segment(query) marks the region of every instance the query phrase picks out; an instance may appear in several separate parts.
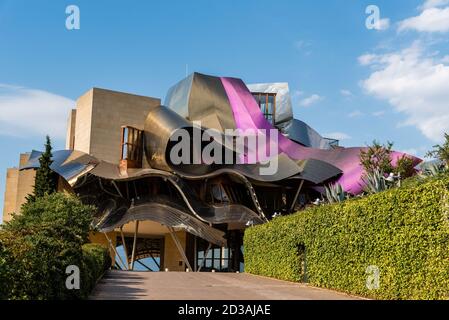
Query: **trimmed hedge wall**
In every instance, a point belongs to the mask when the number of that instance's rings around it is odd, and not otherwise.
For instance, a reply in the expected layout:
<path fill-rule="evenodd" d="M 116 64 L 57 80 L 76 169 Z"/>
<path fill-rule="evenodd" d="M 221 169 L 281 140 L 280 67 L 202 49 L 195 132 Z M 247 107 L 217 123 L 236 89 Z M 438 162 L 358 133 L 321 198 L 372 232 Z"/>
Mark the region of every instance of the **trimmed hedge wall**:
<path fill-rule="evenodd" d="M 449 178 L 446 177 L 416 185 L 391 190 L 371 196 L 346 201 L 340 204 L 315 207 L 291 216 L 277 218 L 272 222 L 247 229 L 244 236 L 245 272 L 296 282 L 305 280 L 312 285 L 338 290 L 353 294 L 379 299 L 449 299 Z M 376 266 L 380 272 L 379 277 L 379 289 L 367 289 L 368 266 Z"/>
<path fill-rule="evenodd" d="M 86 244 L 82 246 L 83 256 L 83 265 L 84 273 L 82 274 L 82 278 L 81 289 L 82 293 L 81 298 L 87 298 L 90 294 L 94 288 L 97 282 L 110 267 L 112 263 L 110 255 L 109 250 L 101 245 L 97 244 Z"/>

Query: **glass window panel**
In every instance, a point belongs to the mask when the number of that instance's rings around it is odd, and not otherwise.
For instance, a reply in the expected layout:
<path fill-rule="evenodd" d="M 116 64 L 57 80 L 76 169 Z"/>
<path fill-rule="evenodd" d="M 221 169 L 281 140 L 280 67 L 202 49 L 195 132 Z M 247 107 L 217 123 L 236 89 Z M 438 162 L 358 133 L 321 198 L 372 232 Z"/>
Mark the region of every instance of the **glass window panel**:
<path fill-rule="evenodd" d="M 220 259 L 220 248 L 215 248 L 214 251 L 214 258 L 216 259 Z"/>
<path fill-rule="evenodd" d="M 126 126 L 124 129 L 124 137 L 123 135 L 124 141 L 122 142 L 126 143 L 128 138 L 128 132 L 129 130 Z"/>
<path fill-rule="evenodd" d="M 205 268 L 211 268 L 212 266 L 212 260 L 211 259 L 207 259 L 206 262 L 205 266 L 207 267 Z"/>
<path fill-rule="evenodd" d="M 268 104 L 267 113 L 269 113 L 271 116 L 273 113 L 273 104 L 271 103 Z"/>
<path fill-rule="evenodd" d="M 203 257 L 204 259 L 204 251 L 199 251 L 198 254 L 198 258 L 202 259 Z"/>
<path fill-rule="evenodd" d="M 229 260 L 226 259 L 222 260 L 222 267 L 221 265 L 222 269 L 224 269 L 228 268 L 228 261 Z"/>
<path fill-rule="evenodd" d="M 212 252 L 213 254 L 212 250 L 209 250 L 208 255 L 207 253 L 207 258 L 210 259 L 212 258 Z"/>
<path fill-rule="evenodd" d="M 125 143 L 125 145 L 123 145 L 122 155 L 122 159 L 126 160 L 128 157 L 128 147 Z"/>
<path fill-rule="evenodd" d="M 260 108 L 264 114 L 266 111 L 266 102 L 265 98 L 264 100 L 265 96 L 260 103 Z"/>
<path fill-rule="evenodd" d="M 223 248 L 222 253 L 223 258 L 227 259 L 228 257 L 229 259 L 229 249 L 227 248 Z"/>
<path fill-rule="evenodd" d="M 214 269 L 220 270 L 221 269 L 220 266 L 220 260 L 216 260 L 218 259 L 214 260 L 214 264 L 213 265 Z"/>

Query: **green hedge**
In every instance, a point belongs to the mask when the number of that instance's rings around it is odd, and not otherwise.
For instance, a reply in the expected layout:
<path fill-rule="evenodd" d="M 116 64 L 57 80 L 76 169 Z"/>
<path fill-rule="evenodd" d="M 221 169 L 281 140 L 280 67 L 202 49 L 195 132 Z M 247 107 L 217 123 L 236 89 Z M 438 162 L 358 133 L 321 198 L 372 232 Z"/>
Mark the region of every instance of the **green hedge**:
<path fill-rule="evenodd" d="M 103 276 L 104 272 L 110 268 L 112 263 L 109 251 L 104 247 L 98 244 L 85 244 L 82 248 L 83 251 L 84 271 L 83 275 L 84 283 L 81 287 L 83 291 L 83 297 L 88 297 L 91 292 L 94 288 L 98 280 Z"/>
<path fill-rule="evenodd" d="M 395 189 L 363 198 L 346 201 L 340 204 L 315 207 L 294 215 L 278 218 L 267 224 L 249 228 L 245 233 L 244 243 L 245 253 L 245 272 L 291 281 L 306 281 L 313 285 L 377 299 L 449 299 L 449 177 L 416 185 Z M 378 289 L 367 289 L 368 266 L 377 266 L 380 272 Z"/>
<path fill-rule="evenodd" d="M 53 194 L 38 199 L 23 206 L 21 214 L 14 217 L 12 221 L 2 226 L 0 230 L 0 299 L 27 299 L 36 300 L 59 299 L 78 299 L 87 297 L 99 277 L 110 264 L 108 249 L 95 245 L 87 245 L 89 230 L 94 208 L 84 205 L 74 197 L 61 194 Z M 66 267 L 74 265 L 80 268 L 80 290 L 67 290 L 66 285 Z"/>

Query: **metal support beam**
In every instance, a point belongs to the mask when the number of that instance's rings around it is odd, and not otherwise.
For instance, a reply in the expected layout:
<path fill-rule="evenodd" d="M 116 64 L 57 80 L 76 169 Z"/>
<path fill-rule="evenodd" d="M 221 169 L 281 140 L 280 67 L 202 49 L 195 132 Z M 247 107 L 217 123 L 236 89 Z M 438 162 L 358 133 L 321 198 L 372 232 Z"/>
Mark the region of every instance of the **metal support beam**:
<path fill-rule="evenodd" d="M 197 240 L 198 240 L 196 236 L 194 238 L 194 270 L 192 271 L 196 272 L 198 268 L 197 261 Z"/>
<path fill-rule="evenodd" d="M 115 181 L 113 180 L 111 181 L 116 190 L 121 197 L 123 197 L 123 196 Z"/>
<path fill-rule="evenodd" d="M 150 255 L 153 261 L 157 266 L 160 270 L 160 265 L 154 257 L 152 253 L 150 251 Z"/>
<path fill-rule="evenodd" d="M 208 247 L 202 260 L 197 271 L 198 272 L 200 272 L 205 262 L 209 252 L 211 248 L 211 243 L 209 243 Z"/>
<path fill-rule="evenodd" d="M 185 263 L 191 272 L 193 270 L 190 264 L 179 240 L 175 233 L 174 229 L 171 227 L 167 227 L 170 232 L 172 238 L 174 242 L 178 249 L 178 250 L 182 257 Z"/>
<path fill-rule="evenodd" d="M 135 222 L 135 229 L 133 245 L 131 260 L 131 270 L 134 270 L 135 252 L 136 251 L 137 237 L 139 225 L 139 221 L 137 219 Z"/>
<path fill-rule="evenodd" d="M 123 269 L 127 269 L 127 268 L 123 261 L 121 257 L 116 250 L 116 249 L 113 245 L 111 240 L 110 239 L 105 232 L 104 234 L 108 242 L 110 247 L 113 251 L 120 261 L 121 263 L 124 267 Z"/>
<path fill-rule="evenodd" d="M 129 259 L 127 249 L 126 243 L 123 231 L 123 226 L 121 226 L 120 229 L 121 236 L 124 252 L 127 264 L 128 270 L 129 268 L 129 264 L 130 266 Z"/>
<path fill-rule="evenodd" d="M 153 272 L 154 271 L 142 262 L 138 260 L 136 260 L 137 263 L 141 265 L 149 271 Z"/>
<path fill-rule="evenodd" d="M 300 184 L 299 185 L 296 193 L 291 206 L 290 211 L 291 212 L 293 211 L 298 198 L 301 190 L 303 186 L 304 182 L 304 180 L 301 180 Z"/>

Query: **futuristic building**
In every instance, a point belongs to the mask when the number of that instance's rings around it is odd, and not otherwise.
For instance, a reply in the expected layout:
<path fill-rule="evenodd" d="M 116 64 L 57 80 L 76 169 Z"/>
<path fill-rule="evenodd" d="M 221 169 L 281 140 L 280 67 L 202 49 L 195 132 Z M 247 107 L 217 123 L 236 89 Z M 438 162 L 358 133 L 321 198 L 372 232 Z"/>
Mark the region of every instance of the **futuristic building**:
<path fill-rule="evenodd" d="M 254 224 L 261 224 L 280 214 L 290 214 L 305 207 L 318 197 L 324 185 L 339 182 L 348 193 L 357 194 L 362 191 L 362 168 L 359 163 L 360 148 L 342 148 L 337 141 L 323 137 L 302 121 L 293 118 L 292 106 L 287 83 L 246 85 L 241 79 L 217 77 L 195 73 L 171 87 L 163 104 L 157 99 L 94 88 L 78 99 L 76 109 L 71 111 L 68 122 L 66 150 L 54 151 L 52 168 L 60 177 L 60 189 L 78 195 L 84 203 L 95 205 L 99 209 L 93 221 L 98 232 L 92 234 L 92 241 L 108 244 L 113 254 L 117 247 L 123 245 L 126 258 L 114 262 L 122 269 L 131 268 L 143 258 L 152 257 L 160 270 L 183 271 L 187 268 L 192 271 L 239 271 L 243 262 L 242 239 L 245 228 Z M 10 212 L 18 211 L 26 195 L 31 192 L 34 171 L 39 165 L 39 152 L 22 155 L 20 169 L 8 169 L 4 216 L 7 221 Z M 251 136 L 238 136 L 249 131 L 257 135 L 256 145 L 250 144 Z M 404 154 L 394 152 L 391 159 L 393 163 Z M 262 150 L 260 135 L 269 147 Z M 187 161 L 176 161 L 174 154 Z M 275 170 L 267 171 L 272 164 Z M 413 158 L 416 164 L 421 160 Z"/>

